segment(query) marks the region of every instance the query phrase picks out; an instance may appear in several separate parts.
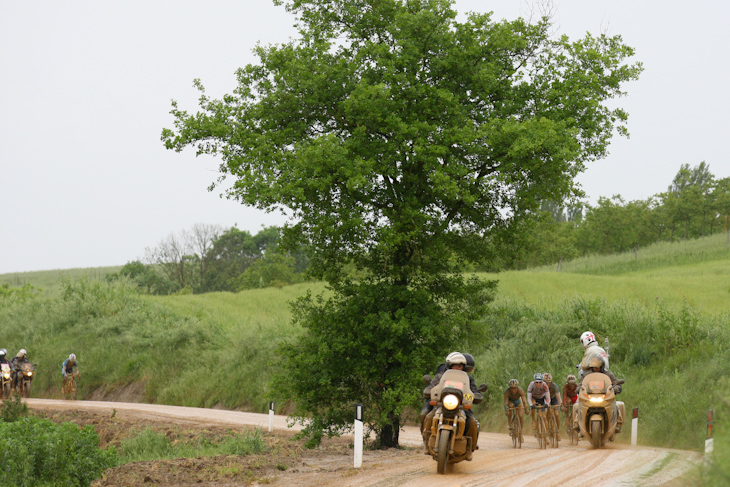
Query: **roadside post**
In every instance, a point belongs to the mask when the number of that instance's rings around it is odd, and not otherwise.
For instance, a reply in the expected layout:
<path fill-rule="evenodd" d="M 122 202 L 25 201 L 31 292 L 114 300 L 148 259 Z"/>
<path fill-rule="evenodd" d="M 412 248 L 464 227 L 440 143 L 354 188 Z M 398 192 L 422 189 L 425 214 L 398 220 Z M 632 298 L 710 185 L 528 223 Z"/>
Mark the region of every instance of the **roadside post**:
<path fill-rule="evenodd" d="M 631 446 L 637 446 L 638 430 L 638 406 L 633 409 L 632 425 L 631 436 Z"/>
<path fill-rule="evenodd" d="M 354 448 L 354 468 L 359 468 L 362 466 L 363 444 L 363 406 L 360 404 L 355 404 L 355 417 Z"/>
<path fill-rule="evenodd" d="M 713 409 L 709 409 L 707 417 L 707 437 L 705 441 L 705 454 L 708 455 L 712 453 L 714 448 L 713 431 Z"/>
<path fill-rule="evenodd" d="M 273 431 L 274 411 L 274 402 L 270 402 L 269 405 L 269 430 L 267 431 L 271 432 Z"/>

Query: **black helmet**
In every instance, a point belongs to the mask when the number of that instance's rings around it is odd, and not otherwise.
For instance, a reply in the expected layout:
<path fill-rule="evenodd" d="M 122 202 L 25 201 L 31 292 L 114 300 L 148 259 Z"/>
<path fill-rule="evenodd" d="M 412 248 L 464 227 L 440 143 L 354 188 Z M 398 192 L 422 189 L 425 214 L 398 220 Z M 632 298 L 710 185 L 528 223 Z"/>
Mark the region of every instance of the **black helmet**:
<path fill-rule="evenodd" d="M 474 371 L 475 367 L 475 362 L 474 357 L 470 354 L 465 352 L 463 353 L 462 353 L 466 359 L 466 365 L 464 369 L 464 371 L 468 373 L 472 373 Z"/>

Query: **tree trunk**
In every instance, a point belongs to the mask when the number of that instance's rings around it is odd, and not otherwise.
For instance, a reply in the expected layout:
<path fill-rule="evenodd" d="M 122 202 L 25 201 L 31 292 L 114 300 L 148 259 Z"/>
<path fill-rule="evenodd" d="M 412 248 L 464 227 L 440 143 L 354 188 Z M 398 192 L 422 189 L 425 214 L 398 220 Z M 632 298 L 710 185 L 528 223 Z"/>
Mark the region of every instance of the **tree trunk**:
<path fill-rule="evenodd" d="M 380 432 L 380 448 L 395 448 L 399 446 L 400 418 L 393 418 L 391 424 L 385 425 Z"/>

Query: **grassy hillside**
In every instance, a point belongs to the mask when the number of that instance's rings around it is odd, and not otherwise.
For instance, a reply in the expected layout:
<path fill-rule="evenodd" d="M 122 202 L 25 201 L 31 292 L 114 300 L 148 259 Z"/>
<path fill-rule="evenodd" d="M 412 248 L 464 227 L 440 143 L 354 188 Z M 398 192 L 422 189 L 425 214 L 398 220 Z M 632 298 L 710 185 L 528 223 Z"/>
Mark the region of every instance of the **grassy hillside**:
<path fill-rule="evenodd" d="M 61 289 L 61 285 L 64 280 L 71 280 L 76 281 L 83 278 L 87 278 L 93 280 L 104 280 L 107 274 L 118 272 L 123 266 L 113 266 L 111 267 L 81 268 L 71 269 L 51 270 L 0 274 L 0 286 L 7 284 L 11 286 L 18 287 L 28 285 L 44 290 L 45 293 L 50 294 L 57 292 Z"/>
<path fill-rule="evenodd" d="M 563 265 L 561 273 L 552 268 L 484 276 L 500 280 L 498 297 L 484 323 L 490 340 L 469 350 L 478 358 L 477 380 L 489 383 L 489 401 L 477 411 L 484 425 L 493 430 L 505 429 L 500 396 L 512 376 L 526 385 L 533 373 L 549 371 L 562 380 L 583 355 L 577 337 L 588 328 L 611 342 L 611 369 L 627 381 L 622 398 L 629 408 L 640 407 L 641 443 L 701 449 L 706 410 L 716 404 L 725 389 L 719 382 L 730 359 L 730 314 L 730 259 L 722 241 L 713 237 L 704 240 L 647 249 L 634 256 L 597 257 Z M 264 412 L 270 399 L 277 398 L 277 410 L 282 408 L 287 391 L 270 391 L 271 373 L 277 368 L 276 345 L 301 333 L 292 323 L 287 302 L 311 290 L 316 293 L 325 289 L 322 283 L 231 293 L 158 297 L 140 296 L 125 282 L 110 284 L 88 277 L 59 284 L 57 291 L 33 295 L 17 292 L 0 294 L 0 345 L 13 353 L 23 346 L 40 366 L 34 396 L 59 397 L 60 362 L 72 351 L 78 354 L 83 371 L 81 396 L 111 394 L 133 384 L 144 401 L 197 406 L 236 408 Z M 414 371 L 414 407 L 419 403 L 420 375 L 426 371 Z"/>

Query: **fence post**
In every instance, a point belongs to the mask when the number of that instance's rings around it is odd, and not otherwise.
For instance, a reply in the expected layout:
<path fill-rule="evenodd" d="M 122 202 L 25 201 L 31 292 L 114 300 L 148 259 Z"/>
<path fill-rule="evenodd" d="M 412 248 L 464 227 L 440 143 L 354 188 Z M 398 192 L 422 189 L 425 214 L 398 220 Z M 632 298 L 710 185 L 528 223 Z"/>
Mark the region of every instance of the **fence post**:
<path fill-rule="evenodd" d="M 363 444 L 363 406 L 360 404 L 355 404 L 355 425 L 354 444 L 354 468 L 359 468 L 362 466 Z"/>
<path fill-rule="evenodd" d="M 631 445 L 636 447 L 638 436 L 638 406 L 633 409 L 632 425 L 631 436 Z"/>
<path fill-rule="evenodd" d="M 707 417 L 707 437 L 705 441 L 705 454 L 708 455 L 712 453 L 714 448 L 713 431 L 713 409 L 709 409 Z"/>
<path fill-rule="evenodd" d="M 273 432 L 274 409 L 274 402 L 270 402 L 269 405 L 269 432 Z"/>

